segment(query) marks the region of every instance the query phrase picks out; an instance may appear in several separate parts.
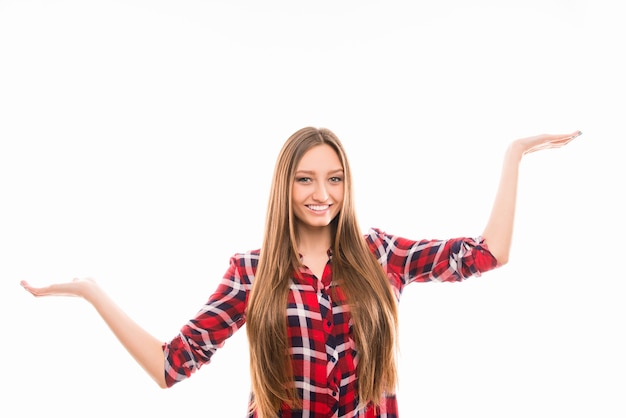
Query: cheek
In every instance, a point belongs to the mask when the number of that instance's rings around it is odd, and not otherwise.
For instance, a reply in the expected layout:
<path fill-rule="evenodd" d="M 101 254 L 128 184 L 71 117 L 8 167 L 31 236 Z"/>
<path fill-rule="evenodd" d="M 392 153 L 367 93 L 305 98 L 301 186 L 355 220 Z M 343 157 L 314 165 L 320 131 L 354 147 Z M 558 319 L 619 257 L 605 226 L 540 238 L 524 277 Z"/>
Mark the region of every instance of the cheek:
<path fill-rule="evenodd" d="M 294 185 L 294 187 L 292 187 L 291 194 L 291 201 L 293 202 L 297 202 L 303 199 L 304 194 L 302 190 L 302 188 L 300 188 Z"/>
<path fill-rule="evenodd" d="M 337 188 L 332 191 L 334 191 L 333 196 L 335 201 L 338 202 L 343 202 L 345 194 L 345 190 L 344 187 L 337 187 Z"/>

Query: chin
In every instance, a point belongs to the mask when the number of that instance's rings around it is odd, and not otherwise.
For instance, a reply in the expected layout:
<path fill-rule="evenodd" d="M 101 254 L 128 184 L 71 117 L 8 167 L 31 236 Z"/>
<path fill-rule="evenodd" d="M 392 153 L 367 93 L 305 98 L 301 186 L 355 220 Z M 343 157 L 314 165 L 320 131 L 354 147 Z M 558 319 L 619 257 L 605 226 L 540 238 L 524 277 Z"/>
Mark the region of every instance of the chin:
<path fill-rule="evenodd" d="M 314 228 L 324 228 L 330 226 L 330 225 L 332 221 L 331 219 L 298 219 L 298 223 L 301 225 L 305 227 Z"/>
<path fill-rule="evenodd" d="M 317 227 L 322 228 L 330 226 L 331 222 L 331 220 L 329 220 L 325 221 L 309 222 L 305 223 L 309 226 L 313 227 Z"/>

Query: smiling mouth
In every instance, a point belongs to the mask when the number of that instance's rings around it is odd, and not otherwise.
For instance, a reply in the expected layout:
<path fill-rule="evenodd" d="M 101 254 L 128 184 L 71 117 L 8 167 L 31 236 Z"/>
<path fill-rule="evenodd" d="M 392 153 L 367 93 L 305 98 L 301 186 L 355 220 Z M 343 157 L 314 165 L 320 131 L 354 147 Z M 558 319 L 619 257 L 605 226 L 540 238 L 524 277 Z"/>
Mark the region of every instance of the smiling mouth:
<path fill-rule="evenodd" d="M 306 205 L 310 210 L 318 212 L 322 212 L 330 208 L 330 205 Z"/>

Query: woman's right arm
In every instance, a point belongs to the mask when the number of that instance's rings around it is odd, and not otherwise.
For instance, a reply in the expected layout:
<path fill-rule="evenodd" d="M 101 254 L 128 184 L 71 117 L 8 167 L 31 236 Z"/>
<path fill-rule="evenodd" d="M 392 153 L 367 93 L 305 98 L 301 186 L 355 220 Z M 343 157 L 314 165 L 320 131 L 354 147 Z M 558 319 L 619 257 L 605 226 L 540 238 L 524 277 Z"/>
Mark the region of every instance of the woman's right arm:
<path fill-rule="evenodd" d="M 66 296 L 81 297 L 90 303 L 96 310 L 114 334 L 126 349 L 133 357 L 161 388 L 167 388 L 164 373 L 164 362 L 163 343 L 147 332 L 133 320 L 101 289 L 93 279 L 75 279 L 70 282 L 55 284 L 44 287 L 34 287 L 24 280 L 20 283 L 25 289 L 36 297 L 49 296 Z"/>

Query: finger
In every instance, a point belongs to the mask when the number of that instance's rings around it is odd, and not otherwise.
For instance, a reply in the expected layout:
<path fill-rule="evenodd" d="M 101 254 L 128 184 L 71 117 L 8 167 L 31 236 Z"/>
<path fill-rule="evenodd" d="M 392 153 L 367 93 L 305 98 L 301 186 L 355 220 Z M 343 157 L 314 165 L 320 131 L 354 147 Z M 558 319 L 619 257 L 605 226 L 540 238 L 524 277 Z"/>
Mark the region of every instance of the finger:
<path fill-rule="evenodd" d="M 566 137 L 551 141 L 550 144 L 554 147 L 561 147 L 568 144 L 572 141 L 577 137 L 581 135 L 579 134 L 573 134 Z"/>
<path fill-rule="evenodd" d="M 561 145 L 557 142 L 554 142 L 557 140 L 551 140 L 547 142 L 541 142 L 530 147 L 527 151 L 527 153 L 530 152 L 535 152 L 541 150 L 558 147 Z"/>
<path fill-rule="evenodd" d="M 524 152 L 527 154 L 538 151 L 548 149 L 558 148 L 562 147 L 572 141 L 577 135 L 572 134 L 567 136 L 555 136 L 547 138 L 540 142 L 532 146 Z"/>
<path fill-rule="evenodd" d="M 67 289 L 65 284 L 53 284 L 48 286 L 40 287 L 35 287 L 23 280 L 20 284 L 24 287 L 26 291 L 37 297 L 46 296 L 53 296 L 51 295 L 60 296 L 75 296 L 72 292 Z"/>
<path fill-rule="evenodd" d="M 33 288 L 34 289 L 27 281 L 23 280 L 19 282 L 21 283 L 20 284 L 23 288 L 32 293 Z"/>
<path fill-rule="evenodd" d="M 576 131 L 570 134 L 558 136 L 558 137 L 551 140 L 550 142 L 554 144 L 562 145 L 566 145 L 574 139 L 583 134 L 582 133 L 581 131 Z"/>
<path fill-rule="evenodd" d="M 36 288 L 32 286 L 27 282 L 23 279 L 20 283 L 23 288 L 30 293 L 35 296 L 41 296 L 42 294 L 42 289 L 40 288 Z"/>
<path fill-rule="evenodd" d="M 576 131 L 572 133 L 568 135 L 567 135 L 559 141 L 565 143 L 565 144 L 570 142 L 577 137 L 583 134 L 582 133 L 581 131 Z"/>
<path fill-rule="evenodd" d="M 555 135 L 551 136 L 548 142 L 554 144 L 564 145 L 570 142 L 577 137 L 583 134 L 582 133 L 579 129 L 578 131 L 573 132 L 569 134 Z"/>

